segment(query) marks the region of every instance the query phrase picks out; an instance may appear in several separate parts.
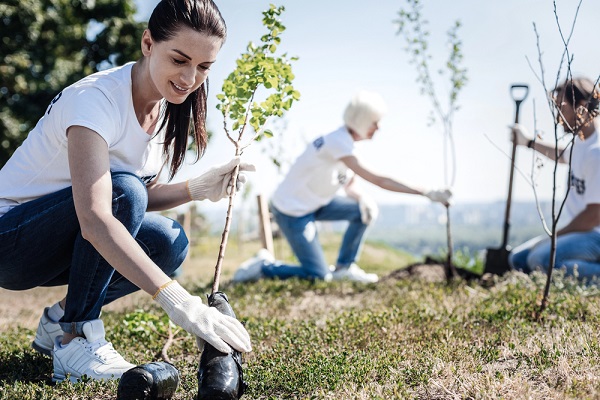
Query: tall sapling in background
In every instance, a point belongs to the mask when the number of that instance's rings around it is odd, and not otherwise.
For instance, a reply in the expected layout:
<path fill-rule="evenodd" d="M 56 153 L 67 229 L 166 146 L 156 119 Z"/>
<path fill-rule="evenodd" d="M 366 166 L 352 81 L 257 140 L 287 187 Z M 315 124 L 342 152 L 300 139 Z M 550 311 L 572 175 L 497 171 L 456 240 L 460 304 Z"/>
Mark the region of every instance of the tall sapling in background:
<path fill-rule="evenodd" d="M 289 110 L 294 102 L 300 98 L 300 93 L 291 85 L 294 78 L 291 63 L 296 57 L 288 58 L 287 53 L 276 57 L 275 53 L 281 41 L 280 36 L 285 27 L 278 18 L 284 10 L 283 6 L 277 7 L 271 4 L 269 9 L 263 12 L 262 23 L 269 31 L 260 38 L 262 44 L 249 43 L 245 52 L 236 60 L 236 68 L 224 81 L 221 94 L 217 95 L 218 103 L 217 108 L 224 114 L 223 127 L 228 139 L 235 146 L 235 156 L 241 156 L 244 150 L 255 141 L 274 134 L 265 128 L 271 117 L 282 117 L 285 111 Z M 233 399 L 242 397 L 245 385 L 242 378 L 241 354 L 235 351 L 231 354 L 220 353 L 206 342 L 201 358 L 198 373 L 199 399 Z M 221 241 L 209 303 L 223 313 L 231 316 L 235 315 L 224 293 L 218 291 L 220 275 L 230 228 L 235 190 L 229 199 L 226 219 Z M 252 128 L 253 134 L 249 139 L 244 137 L 247 128 Z M 236 188 L 237 168 L 233 175 L 232 187 Z"/>
<path fill-rule="evenodd" d="M 421 86 L 421 93 L 427 96 L 431 100 L 433 108 L 430 115 L 430 124 L 434 124 L 437 116 L 442 124 L 444 137 L 444 183 L 447 188 L 451 188 L 454 184 L 456 172 L 456 157 L 454 148 L 453 129 L 453 122 L 455 113 L 459 108 L 457 101 L 459 92 L 463 88 L 467 81 L 466 69 L 460 66 L 463 60 L 462 43 L 457 33 L 462 23 L 457 20 L 447 32 L 450 54 L 445 64 L 445 68 L 449 74 L 450 87 L 448 92 L 447 103 L 444 107 L 439 98 L 430 69 L 430 61 L 432 57 L 429 52 L 428 38 L 430 34 L 427 29 L 428 21 L 423 18 L 421 12 L 422 6 L 420 0 L 407 0 L 407 10 L 401 9 L 398 13 L 398 18 L 395 22 L 398 27 L 398 34 L 405 38 L 406 46 L 405 50 L 410 54 L 410 63 L 415 65 L 418 74 L 417 81 Z M 445 265 L 445 272 L 447 281 L 458 275 L 452 260 L 453 251 L 449 205 L 446 209 L 447 221 L 446 225 L 447 235 L 447 259 Z M 443 76 L 444 70 L 440 69 L 439 73 Z"/>

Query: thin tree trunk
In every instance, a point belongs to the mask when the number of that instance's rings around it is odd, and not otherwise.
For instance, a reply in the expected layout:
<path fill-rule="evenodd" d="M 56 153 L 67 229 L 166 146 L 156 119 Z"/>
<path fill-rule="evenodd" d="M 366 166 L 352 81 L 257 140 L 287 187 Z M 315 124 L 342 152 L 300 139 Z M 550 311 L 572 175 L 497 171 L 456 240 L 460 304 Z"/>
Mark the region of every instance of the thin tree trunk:
<path fill-rule="evenodd" d="M 444 270 L 445 272 L 447 282 L 450 282 L 453 278 L 457 276 L 457 272 L 454 265 L 452 261 L 453 257 L 453 244 L 451 231 L 450 208 L 449 204 L 446 208 L 446 213 L 447 221 L 446 225 L 447 241 L 447 247 L 448 245 L 447 253 L 447 257 Z"/>
<path fill-rule="evenodd" d="M 237 178 L 239 171 L 239 163 L 234 170 L 232 177 L 232 185 L 231 194 L 229 198 L 228 206 L 225 225 L 223 232 L 216 265 L 215 270 L 211 294 L 218 292 L 219 287 L 221 270 L 229 235 L 233 211 L 233 203 L 236 192 Z M 239 144 L 236 144 L 236 149 L 235 156 L 240 156 L 240 151 Z"/>

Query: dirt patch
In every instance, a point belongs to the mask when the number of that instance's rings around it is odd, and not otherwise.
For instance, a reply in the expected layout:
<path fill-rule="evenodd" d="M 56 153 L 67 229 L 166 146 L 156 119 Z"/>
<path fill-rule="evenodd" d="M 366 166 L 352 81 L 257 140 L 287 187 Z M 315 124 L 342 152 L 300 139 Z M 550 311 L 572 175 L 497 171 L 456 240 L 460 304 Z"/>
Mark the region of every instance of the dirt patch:
<path fill-rule="evenodd" d="M 340 310 L 356 308 L 360 306 L 364 305 L 364 296 L 360 295 L 320 294 L 313 291 L 307 291 L 302 294 L 302 296 L 296 304 L 290 307 L 288 315 L 292 318 L 301 318 L 307 314 L 318 314 L 325 315 L 333 313 Z"/>
<path fill-rule="evenodd" d="M 394 271 L 381 279 L 384 280 L 395 280 L 416 279 L 431 282 L 442 282 L 446 280 L 445 276 L 444 267 L 442 264 L 413 264 L 405 268 Z"/>
<path fill-rule="evenodd" d="M 415 279 L 430 282 L 442 282 L 447 281 L 445 269 L 446 268 L 446 264 L 430 257 L 426 257 L 424 261 L 420 263 L 414 263 L 404 268 L 393 271 L 381 279 L 384 280 L 398 280 Z M 480 281 L 482 277 L 474 273 L 464 269 L 458 268 L 455 266 L 454 268 L 457 274 L 456 278 L 471 281 Z"/>

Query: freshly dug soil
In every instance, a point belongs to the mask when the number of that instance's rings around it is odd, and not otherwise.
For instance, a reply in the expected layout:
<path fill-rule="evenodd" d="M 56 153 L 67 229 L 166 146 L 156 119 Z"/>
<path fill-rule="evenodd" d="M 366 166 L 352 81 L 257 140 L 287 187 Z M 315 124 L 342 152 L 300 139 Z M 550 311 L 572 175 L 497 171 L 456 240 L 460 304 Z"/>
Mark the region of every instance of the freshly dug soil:
<path fill-rule="evenodd" d="M 415 263 L 403 268 L 394 271 L 381 279 L 385 280 L 390 279 L 396 280 L 407 279 L 417 279 L 429 282 L 442 282 L 446 281 L 445 268 L 445 264 L 437 260 L 427 256 L 424 262 Z M 467 270 L 456 268 L 458 274 L 457 278 L 461 278 L 470 281 L 475 280 L 479 280 L 481 277 Z"/>

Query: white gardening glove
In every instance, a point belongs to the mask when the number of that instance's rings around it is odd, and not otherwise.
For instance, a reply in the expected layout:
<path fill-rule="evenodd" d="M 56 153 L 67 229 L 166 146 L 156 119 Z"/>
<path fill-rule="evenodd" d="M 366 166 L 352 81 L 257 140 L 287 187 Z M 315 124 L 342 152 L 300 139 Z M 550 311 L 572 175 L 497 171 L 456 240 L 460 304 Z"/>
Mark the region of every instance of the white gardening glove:
<path fill-rule="evenodd" d="M 528 146 L 530 142 L 533 138 L 527 130 L 526 128 L 519 124 L 514 124 L 511 128 L 511 140 L 518 145 L 524 146 Z"/>
<path fill-rule="evenodd" d="M 205 305 L 199 296 L 193 296 L 175 281 L 171 282 L 153 297 L 166 312 L 172 322 L 199 338 L 209 343 L 218 350 L 224 353 L 231 353 L 231 347 L 241 352 L 248 352 L 252 350 L 249 334 L 240 322 L 236 319 L 221 313 L 216 308 Z M 197 340 L 199 347 L 201 342 Z"/>
<path fill-rule="evenodd" d="M 359 205 L 362 223 L 367 225 L 377 218 L 379 210 L 377 204 L 369 197 L 365 195 L 362 195 L 359 200 Z"/>
<path fill-rule="evenodd" d="M 445 189 L 443 190 L 430 190 L 424 193 L 424 196 L 428 197 L 431 201 L 441 203 L 445 205 L 449 205 L 450 198 L 452 197 L 452 193 L 449 189 Z"/>
<path fill-rule="evenodd" d="M 240 191 L 247 179 L 242 171 L 255 171 L 255 165 L 247 163 L 241 163 L 240 157 L 236 157 L 225 164 L 213 167 L 201 175 L 188 181 L 188 188 L 190 196 L 192 200 L 203 200 L 207 199 L 211 201 L 215 202 L 232 194 L 232 177 L 236 166 L 239 165 L 239 171 L 236 186 L 236 191 Z"/>

